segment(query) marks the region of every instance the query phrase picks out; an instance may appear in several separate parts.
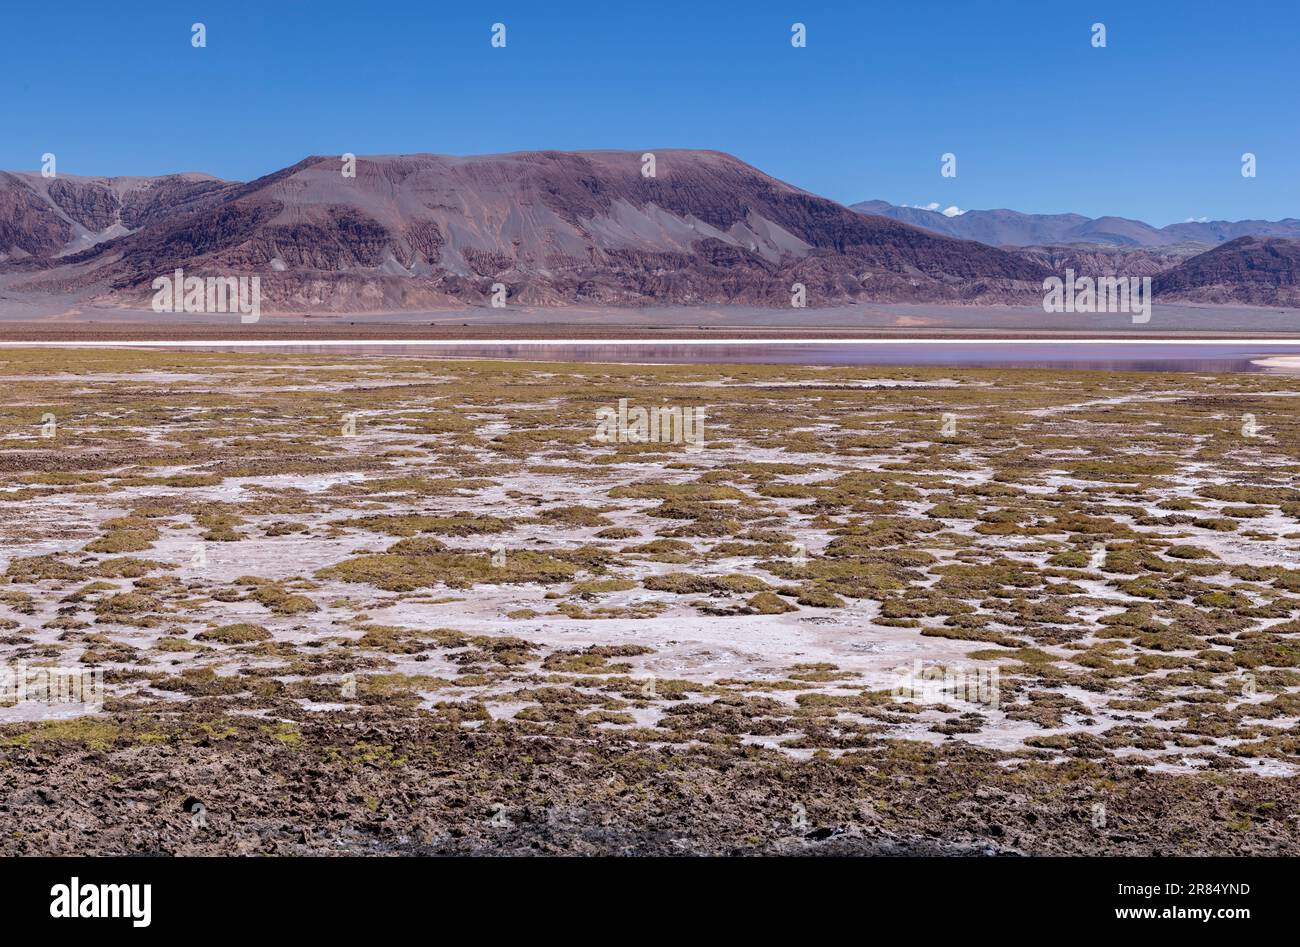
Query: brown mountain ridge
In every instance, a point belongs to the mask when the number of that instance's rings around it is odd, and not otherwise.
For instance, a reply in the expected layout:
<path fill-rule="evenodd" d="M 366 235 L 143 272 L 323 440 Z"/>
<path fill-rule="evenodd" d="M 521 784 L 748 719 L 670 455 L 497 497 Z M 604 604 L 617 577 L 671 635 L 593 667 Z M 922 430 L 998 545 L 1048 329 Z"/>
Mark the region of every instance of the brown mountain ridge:
<path fill-rule="evenodd" d="M 803 283 L 811 306 L 857 301 L 1033 301 L 1047 272 L 1037 262 L 977 243 L 942 237 L 896 221 L 861 214 L 782 182 L 726 154 L 704 151 L 657 150 L 655 177 L 644 177 L 640 152 L 534 152 L 470 157 L 423 155 L 358 157 L 355 178 L 343 176 L 339 157 L 314 157 L 245 185 L 191 177 L 33 181 L 32 176 L 6 175 L 0 182 L 2 207 L 15 209 L 15 224 L 0 234 L 0 253 L 31 274 L 26 287 L 56 290 L 96 288 L 110 301 L 133 305 L 147 301 L 152 280 L 182 267 L 191 275 L 261 275 L 264 297 L 273 308 L 367 311 L 486 303 L 494 283 L 504 284 L 512 302 L 555 306 L 579 302 L 621 305 L 735 303 L 789 306 L 792 283 Z"/>
<path fill-rule="evenodd" d="M 803 284 L 809 307 L 869 301 L 1038 305 L 1044 278 L 1069 268 L 1086 275 L 1153 275 L 1158 298 L 1257 305 L 1296 303 L 1299 242 L 1282 237 L 1236 239 L 1202 254 L 1193 243 L 1158 249 L 1082 244 L 1002 248 L 932 232 L 901 220 L 853 210 L 774 178 L 730 155 L 714 151 L 656 150 L 654 177 L 643 176 L 642 151 L 532 152 L 462 157 L 426 154 L 356 158 L 355 177 L 345 176 L 339 156 L 316 156 L 246 184 L 198 174 L 96 178 L 0 172 L 0 284 L 15 292 L 75 293 L 106 304 L 147 308 L 155 279 L 181 269 L 194 276 L 258 275 L 267 311 L 373 312 L 486 305 L 499 283 L 511 304 L 548 306 L 740 304 L 790 307 L 793 284 Z"/>

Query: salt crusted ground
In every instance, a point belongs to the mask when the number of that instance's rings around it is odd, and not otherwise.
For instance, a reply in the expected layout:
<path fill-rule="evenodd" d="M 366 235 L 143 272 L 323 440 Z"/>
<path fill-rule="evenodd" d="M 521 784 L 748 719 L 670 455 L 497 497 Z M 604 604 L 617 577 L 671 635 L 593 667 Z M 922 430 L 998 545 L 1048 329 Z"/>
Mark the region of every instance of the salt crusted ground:
<path fill-rule="evenodd" d="M 1300 685 L 1300 433 L 1291 378 L 946 369 L 568 365 L 183 353 L 0 351 L 0 662 L 105 670 L 105 708 L 0 699 L 0 814 L 4 851 L 405 852 L 1295 852 Z M 705 411 L 705 446 L 596 442 L 596 412 L 621 400 Z M 997 682 L 995 693 L 898 692 L 918 666 L 959 681 Z"/>

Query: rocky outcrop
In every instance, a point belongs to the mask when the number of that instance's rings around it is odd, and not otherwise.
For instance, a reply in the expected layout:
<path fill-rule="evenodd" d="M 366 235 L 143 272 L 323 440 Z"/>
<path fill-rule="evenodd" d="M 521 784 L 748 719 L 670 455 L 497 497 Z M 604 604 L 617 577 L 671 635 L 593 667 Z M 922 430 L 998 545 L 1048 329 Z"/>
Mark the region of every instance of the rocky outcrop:
<path fill-rule="evenodd" d="M 47 190 L 50 199 L 72 220 L 94 233 L 106 230 L 114 224 L 119 222 L 121 203 L 117 195 L 111 188 L 89 182 L 64 177 L 50 180 Z"/>
<path fill-rule="evenodd" d="M 45 200 L 17 175 L 0 172 L 0 261 L 22 260 L 31 257 L 44 259 L 52 256 L 65 246 L 72 236 L 72 227 L 69 221 L 53 211 Z"/>
<path fill-rule="evenodd" d="M 1229 303 L 1268 306 L 1300 306 L 1300 240 L 1249 236 L 1236 239 L 1194 257 L 1157 277 L 1152 284 L 1158 298 L 1180 299 L 1208 303 Z"/>
<path fill-rule="evenodd" d="M 1071 269 L 1081 277 L 1119 276 L 1130 277 L 1154 276 L 1175 267 L 1184 260 L 1208 248 L 1203 245 L 1181 245 L 1165 248 L 1118 247 L 1093 244 L 1074 244 L 1065 246 L 1044 246 L 1018 248 L 1017 253 L 1059 274 Z"/>
<path fill-rule="evenodd" d="M 54 261 L 167 219 L 195 211 L 234 185 L 203 175 L 185 174 L 151 178 L 93 178 L 61 175 L 48 179 L 37 173 L 0 173 L 0 262 Z"/>

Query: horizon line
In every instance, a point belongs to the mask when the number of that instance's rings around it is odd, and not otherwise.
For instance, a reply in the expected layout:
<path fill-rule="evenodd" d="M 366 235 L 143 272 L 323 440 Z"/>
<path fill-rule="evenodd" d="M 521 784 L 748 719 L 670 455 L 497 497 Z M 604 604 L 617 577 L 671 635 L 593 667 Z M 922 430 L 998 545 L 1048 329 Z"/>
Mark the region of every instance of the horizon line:
<path fill-rule="evenodd" d="M 1082 344 L 1105 345 L 1275 345 L 1300 346 L 1300 338 L 1264 339 L 1115 339 L 1065 338 L 1061 339 L 985 338 L 916 338 L 852 339 L 785 338 L 781 339 L 642 339 L 620 340 L 561 339 L 483 340 L 374 339 L 270 340 L 170 340 L 154 341 L 138 340 L 116 341 L 0 341 L 0 351 L 10 348 L 208 347 L 219 346 L 246 348 L 272 346 L 390 346 L 394 345 L 425 346 L 556 346 L 560 345 L 583 346 L 745 345 L 840 344 L 877 345 L 917 344 L 1016 345 L 1059 345 Z"/>

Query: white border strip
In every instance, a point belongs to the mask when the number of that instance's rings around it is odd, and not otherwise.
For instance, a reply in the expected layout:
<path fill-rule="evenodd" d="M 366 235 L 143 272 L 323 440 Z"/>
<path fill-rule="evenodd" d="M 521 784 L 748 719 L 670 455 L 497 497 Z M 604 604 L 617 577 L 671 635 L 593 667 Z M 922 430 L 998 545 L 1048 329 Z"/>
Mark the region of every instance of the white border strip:
<path fill-rule="evenodd" d="M 1046 346 L 1069 345 L 1169 345 L 1300 346 L 1300 339 L 1290 338 L 1234 339 L 1177 339 L 1071 338 L 1049 339 L 998 338 L 860 338 L 684 339 L 653 338 L 609 340 L 571 339 L 474 340 L 470 339 L 435 340 L 423 339 L 336 339 L 304 340 L 298 339 L 238 340 L 104 341 L 0 341 L 0 350 L 16 348 L 191 348 L 222 347 L 235 348 L 282 347 L 405 346 L 449 347 L 492 346 L 601 346 L 760 345 L 996 345 L 1037 345 Z"/>

